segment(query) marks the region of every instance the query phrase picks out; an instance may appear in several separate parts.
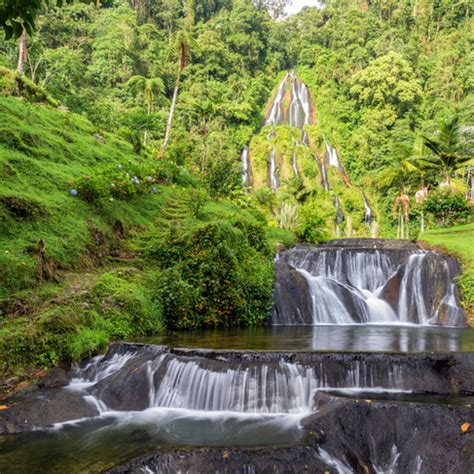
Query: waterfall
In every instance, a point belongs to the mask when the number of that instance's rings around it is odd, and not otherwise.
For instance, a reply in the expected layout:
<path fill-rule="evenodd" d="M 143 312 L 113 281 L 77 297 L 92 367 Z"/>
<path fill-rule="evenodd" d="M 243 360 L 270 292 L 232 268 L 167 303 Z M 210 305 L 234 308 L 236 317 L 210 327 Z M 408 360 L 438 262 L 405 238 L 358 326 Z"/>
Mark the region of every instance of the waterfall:
<path fill-rule="evenodd" d="M 277 92 L 274 98 L 269 116 L 265 123 L 267 125 L 271 124 L 275 125 L 279 125 L 283 120 L 283 113 L 282 109 L 281 102 L 285 94 L 285 88 L 287 80 L 288 80 L 289 74 L 286 74 L 282 81 L 280 83 L 278 87 Z"/>
<path fill-rule="evenodd" d="M 433 252 L 416 249 L 404 250 L 390 250 L 367 248 L 328 247 L 299 247 L 280 254 L 277 260 L 276 304 L 273 321 L 277 324 L 344 324 L 367 323 L 392 324 L 418 324 L 422 325 L 439 324 L 451 326 L 463 324 L 463 312 L 458 303 L 457 290 L 454 279 L 459 269 L 452 258 Z M 290 290 L 299 292 L 295 302 L 289 305 L 283 302 L 289 297 L 278 293 Z"/>
<path fill-rule="evenodd" d="M 329 166 L 333 166 L 338 168 L 339 170 L 339 160 L 336 149 L 331 147 L 328 143 L 325 144 L 326 152 L 326 162 L 327 162 Z"/>
<path fill-rule="evenodd" d="M 295 176 L 295 178 L 299 179 L 299 174 L 296 155 L 296 150 L 294 150 L 293 153 L 292 161 L 292 165 Z"/>
<path fill-rule="evenodd" d="M 327 171 L 325 163 L 325 161 L 321 162 L 316 156 L 314 157 L 318 165 L 320 171 L 322 184 L 325 191 L 329 191 L 330 187 L 329 185 L 329 181 L 327 175 Z"/>
<path fill-rule="evenodd" d="M 311 111 L 311 107 L 308 89 L 304 83 L 300 82 L 292 70 L 292 86 L 291 101 L 289 109 L 289 126 L 297 128 L 303 128 L 303 126 L 310 123 Z"/>
<path fill-rule="evenodd" d="M 275 149 L 273 149 L 270 154 L 269 159 L 269 170 L 270 188 L 272 191 L 276 191 L 278 187 L 278 180 L 276 174 L 276 153 Z"/>
<path fill-rule="evenodd" d="M 336 236 L 340 238 L 340 227 L 343 222 L 345 218 L 341 208 L 340 205 L 340 201 L 338 197 L 336 195 L 334 203 L 336 210 L 335 222 L 336 226 Z"/>
<path fill-rule="evenodd" d="M 371 224 L 374 218 L 373 216 L 373 212 L 367 199 L 367 198 L 364 191 L 362 194 L 364 207 L 365 213 L 364 217 L 364 221 L 368 224 Z"/>
<path fill-rule="evenodd" d="M 355 393 L 410 392 L 419 368 L 397 361 L 385 360 L 375 356 L 362 360 L 351 355 L 316 355 L 313 359 L 303 356 L 299 359 L 278 354 L 262 360 L 251 358 L 234 358 L 228 354 L 219 355 L 193 354 L 187 355 L 175 354 L 157 346 L 143 346 L 134 349 L 134 353 L 116 354 L 111 357 L 127 361 L 122 365 L 118 364 L 111 370 L 109 354 L 96 359 L 93 370 L 89 367 L 78 369 L 66 390 L 81 391 L 86 401 L 95 407 L 100 415 L 107 416 L 118 412 L 133 413 L 154 409 L 192 411 L 194 417 L 199 412 L 220 413 L 225 417 L 231 417 L 231 413 L 242 414 L 295 415 L 304 416 L 314 410 L 316 392 L 334 390 L 348 394 Z M 424 384 L 427 380 L 420 379 L 418 384 Z"/>
<path fill-rule="evenodd" d="M 309 141 L 307 133 L 304 129 L 302 132 L 302 136 L 301 141 L 303 145 L 308 147 L 309 145 Z"/>
<path fill-rule="evenodd" d="M 242 172 L 241 170 L 242 182 L 245 184 L 249 184 L 250 180 L 249 179 L 249 147 L 245 146 L 242 152 L 241 157 L 241 166 Z"/>

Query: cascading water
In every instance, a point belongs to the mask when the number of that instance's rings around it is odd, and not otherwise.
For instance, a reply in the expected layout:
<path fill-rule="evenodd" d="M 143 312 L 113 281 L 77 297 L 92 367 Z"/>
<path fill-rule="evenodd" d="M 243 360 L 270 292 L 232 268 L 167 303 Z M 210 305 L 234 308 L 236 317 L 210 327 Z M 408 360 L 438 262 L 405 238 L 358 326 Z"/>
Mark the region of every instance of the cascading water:
<path fill-rule="evenodd" d="M 293 153 L 292 161 L 292 165 L 295 177 L 296 178 L 298 179 L 299 177 L 299 173 L 297 161 L 296 150 L 294 150 Z"/>
<path fill-rule="evenodd" d="M 341 208 L 340 201 L 338 196 L 336 196 L 335 199 L 334 203 L 336 210 L 335 222 L 336 226 L 336 234 L 338 238 L 340 235 L 340 227 L 344 220 L 345 219 L 344 214 Z"/>
<path fill-rule="evenodd" d="M 367 198 L 365 194 L 365 192 L 362 193 L 364 208 L 365 212 L 364 216 L 364 220 L 367 224 L 371 224 L 374 218 L 372 209 L 371 208 Z"/>
<path fill-rule="evenodd" d="M 289 74 L 286 74 L 282 81 L 280 83 L 278 87 L 277 92 L 272 103 L 271 109 L 268 118 L 265 123 L 267 125 L 279 125 L 283 120 L 283 112 L 281 103 L 283 98 L 285 94 L 285 89 L 287 81 L 289 77 Z"/>
<path fill-rule="evenodd" d="M 296 75 L 292 72 L 291 79 L 292 77 L 292 85 L 291 102 L 289 108 L 289 126 L 297 128 L 301 128 L 305 125 L 310 123 L 311 113 L 311 107 L 308 89 L 304 83 L 300 82 Z"/>
<path fill-rule="evenodd" d="M 321 177 L 321 183 L 325 191 L 329 191 L 330 187 L 328 178 L 326 165 L 324 160 L 321 162 L 316 156 L 314 157 L 318 165 L 320 171 Z"/>
<path fill-rule="evenodd" d="M 302 132 L 302 134 L 301 141 L 303 145 L 308 147 L 309 145 L 309 141 L 307 133 L 304 129 Z"/>
<path fill-rule="evenodd" d="M 459 269 L 454 259 L 432 252 L 413 248 L 409 250 L 391 249 L 363 248 L 346 248 L 340 240 L 342 246 L 300 247 L 281 253 L 277 260 L 276 303 L 273 318 L 274 324 L 351 324 L 358 323 L 443 325 L 452 326 L 464 324 L 463 311 L 458 304 L 457 291 L 454 281 Z M 292 288 L 293 293 L 297 289 L 300 296 L 289 301 L 285 292 Z"/>
<path fill-rule="evenodd" d="M 241 168 L 242 182 L 245 184 L 249 184 L 250 181 L 249 176 L 249 147 L 245 146 L 242 152 L 241 157 Z"/>
<path fill-rule="evenodd" d="M 315 394 L 319 391 L 333 390 L 371 392 L 410 392 L 412 381 L 416 376 L 416 368 L 374 358 L 363 361 L 341 355 L 339 360 L 320 355 L 313 360 L 303 357 L 301 361 L 283 357 L 271 357 L 267 360 L 233 359 L 228 355 L 217 357 L 202 355 L 173 354 L 158 346 L 141 346 L 130 349 L 126 347 L 119 352 L 95 358 L 92 362 L 76 372 L 66 390 L 82 393 L 88 402 L 95 407 L 101 416 L 110 413 L 154 409 L 169 409 L 214 412 L 220 412 L 225 417 L 228 413 L 282 415 L 306 415 L 313 410 Z"/>
<path fill-rule="evenodd" d="M 330 147 L 328 143 L 325 144 L 326 150 L 326 158 L 328 165 L 333 166 L 339 168 L 339 161 L 336 149 L 331 147 Z"/>
<path fill-rule="evenodd" d="M 278 187 L 278 179 L 276 173 L 276 153 L 275 149 L 273 149 L 270 154 L 269 159 L 269 174 L 270 188 L 272 191 L 276 191 Z"/>

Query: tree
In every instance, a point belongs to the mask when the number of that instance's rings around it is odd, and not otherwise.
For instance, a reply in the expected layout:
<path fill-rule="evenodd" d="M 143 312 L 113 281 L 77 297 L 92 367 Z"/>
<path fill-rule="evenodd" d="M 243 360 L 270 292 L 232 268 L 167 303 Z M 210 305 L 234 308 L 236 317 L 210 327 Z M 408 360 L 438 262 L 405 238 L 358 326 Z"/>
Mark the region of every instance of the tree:
<path fill-rule="evenodd" d="M 26 30 L 24 27 L 18 41 L 18 58 L 17 69 L 18 73 L 23 74 L 24 72 L 24 66 L 25 62 L 27 59 L 28 55 L 27 42 Z"/>
<path fill-rule="evenodd" d="M 191 40 L 187 31 L 181 29 L 176 36 L 175 42 L 178 53 L 178 66 L 173 95 L 169 113 L 165 135 L 160 152 L 160 158 L 163 158 L 169 141 L 172 126 L 174 111 L 175 111 L 178 93 L 181 80 L 181 75 L 190 57 L 190 48 Z"/>
<path fill-rule="evenodd" d="M 35 21 L 36 17 L 42 8 L 44 4 L 56 3 L 58 6 L 62 6 L 65 0 L 57 0 L 54 2 L 46 0 L 30 0 L 26 1 L 16 0 L 3 0 L 0 4 L 0 27 L 4 29 L 6 39 L 14 38 L 18 38 L 23 35 L 24 29 L 30 36 L 35 29 Z M 72 0 L 66 0 L 69 4 Z"/>
<path fill-rule="evenodd" d="M 460 152 L 460 125 L 458 115 L 454 115 L 441 123 L 438 135 L 435 137 L 430 137 L 424 136 L 424 144 L 431 152 L 431 154 L 420 159 L 426 168 L 435 170 L 442 175 L 446 184 L 450 185 L 451 179 L 456 171 L 468 165 L 474 164 L 474 160 L 472 156 L 468 155 L 462 155 Z"/>
<path fill-rule="evenodd" d="M 285 17 L 285 8 L 293 2 L 290 0 L 254 0 L 254 4 L 255 4 L 257 8 L 267 10 L 271 17 L 275 20 Z"/>
<path fill-rule="evenodd" d="M 143 93 L 147 107 L 147 115 L 151 114 L 153 110 L 153 103 L 156 95 L 161 95 L 164 91 L 164 85 L 162 79 L 158 77 L 154 78 L 146 78 L 139 75 L 135 75 L 128 80 L 125 86 L 130 87 L 133 91 L 137 92 L 139 91 Z M 145 129 L 144 134 L 144 143 L 147 144 L 147 129 Z"/>

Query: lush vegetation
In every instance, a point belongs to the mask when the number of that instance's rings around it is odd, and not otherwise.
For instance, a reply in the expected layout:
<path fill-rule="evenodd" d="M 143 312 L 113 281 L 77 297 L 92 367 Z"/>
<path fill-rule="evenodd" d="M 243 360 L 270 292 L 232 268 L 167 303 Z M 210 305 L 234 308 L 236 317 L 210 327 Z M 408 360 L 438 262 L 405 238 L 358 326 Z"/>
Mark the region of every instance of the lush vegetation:
<path fill-rule="evenodd" d="M 428 230 L 419 237 L 431 245 L 445 250 L 459 257 L 461 261 L 464 273 L 460 276 L 459 281 L 464 303 L 470 317 L 471 325 L 474 321 L 474 249 L 472 236 L 474 235 L 474 223 L 469 225 L 455 226 L 449 228 L 435 229 Z"/>
<path fill-rule="evenodd" d="M 0 168 L 2 175 L 0 190 L 0 351 L 3 355 L 0 370 L 10 385 L 32 369 L 80 359 L 106 346 L 111 339 L 158 333 L 166 327 L 186 327 L 254 325 L 266 318 L 271 300 L 273 273 L 271 244 L 292 235 L 271 232 L 253 200 L 242 194 L 235 203 L 225 198 L 213 201 L 205 187 L 182 167 L 143 152 L 137 155 L 132 145 L 108 133 L 99 134 L 96 127 L 81 116 L 53 108 L 43 96 L 36 103 L 6 96 L 0 98 L 2 144 L 0 148 Z"/>
<path fill-rule="evenodd" d="M 370 2 L 363 0 L 331 0 L 278 22 L 284 0 L 134 0 L 18 2 L 8 0 L 0 6 L 0 23 L 6 34 L 0 45 L 0 347 L 3 355 L 0 370 L 7 374 L 81 358 L 103 347 L 110 339 L 157 332 L 163 329 L 259 324 L 267 317 L 272 288 L 272 261 L 275 244 L 291 245 L 297 239 L 313 243 L 336 235 L 336 197 L 345 216 L 338 235 L 363 236 L 378 230 L 364 222 L 363 189 L 374 211 L 380 236 L 396 236 L 396 222 L 392 217 L 393 202 L 402 186 L 412 201 L 409 214 L 410 236 L 417 237 L 422 218 L 428 228 L 470 223 L 473 209 L 466 200 L 474 146 L 471 37 L 472 9 L 467 1 L 393 0 Z M 277 193 L 267 189 L 268 127 L 262 126 L 264 115 L 279 79 L 292 67 L 309 87 L 315 108 L 313 123 L 305 128 L 311 140 L 311 148 L 296 145 L 301 178 L 295 180 L 290 160 L 301 131 L 281 125 L 275 145 L 280 160 L 281 186 Z M 332 189 L 324 191 L 314 154 L 322 156 L 326 141 L 336 148 L 351 182 L 350 186 L 333 168 L 328 171 Z M 242 187 L 239 153 L 250 143 L 255 169 L 253 190 Z M 473 298 L 468 291 L 471 260 L 465 259 L 464 295 L 469 305 Z M 421 184 L 430 186 L 427 199 L 416 204 L 414 194 Z"/>

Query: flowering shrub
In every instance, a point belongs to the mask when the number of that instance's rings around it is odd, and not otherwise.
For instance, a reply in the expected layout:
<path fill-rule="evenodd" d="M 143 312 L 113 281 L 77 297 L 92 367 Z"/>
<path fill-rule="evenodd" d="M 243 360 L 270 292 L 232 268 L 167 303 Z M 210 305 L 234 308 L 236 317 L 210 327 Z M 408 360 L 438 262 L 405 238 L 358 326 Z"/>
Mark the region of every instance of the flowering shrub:
<path fill-rule="evenodd" d="M 137 194 L 148 193 L 156 193 L 157 189 L 156 185 L 173 183 L 184 184 L 189 184 L 191 179 L 182 168 L 168 162 L 158 161 L 154 160 L 153 162 L 143 163 L 139 165 L 130 163 L 114 165 L 110 165 L 104 168 L 100 168 L 92 174 L 81 177 L 75 184 L 75 189 L 79 197 L 85 201 L 96 204 L 104 200 L 122 199 L 123 200 L 129 199 Z"/>

